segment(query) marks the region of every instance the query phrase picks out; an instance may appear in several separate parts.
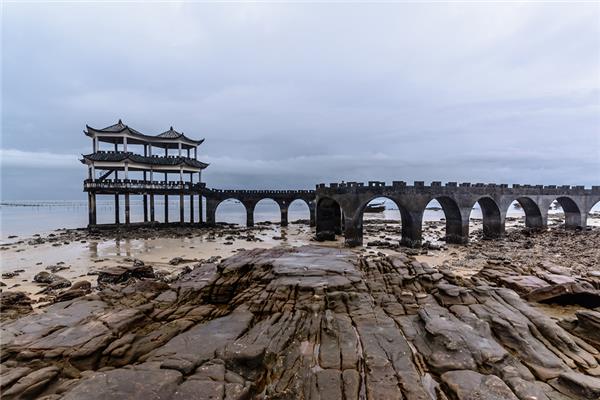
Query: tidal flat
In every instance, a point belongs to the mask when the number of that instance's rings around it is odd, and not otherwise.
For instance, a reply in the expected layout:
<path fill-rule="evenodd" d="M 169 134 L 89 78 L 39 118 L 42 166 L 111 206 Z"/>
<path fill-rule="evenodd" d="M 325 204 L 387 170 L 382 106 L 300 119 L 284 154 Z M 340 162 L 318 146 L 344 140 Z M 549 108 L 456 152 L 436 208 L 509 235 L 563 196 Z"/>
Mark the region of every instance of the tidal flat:
<path fill-rule="evenodd" d="M 427 221 L 424 227 L 425 244 L 418 248 L 400 247 L 401 221 L 374 218 L 365 220 L 365 247 L 346 249 L 342 240 L 318 243 L 306 221 L 295 221 L 286 227 L 264 222 L 250 229 L 226 223 L 212 228 L 184 227 L 144 228 L 122 231 L 59 230 L 49 235 L 13 239 L 1 244 L 2 266 L 1 378 L 3 398 L 90 399 L 115 398 L 148 399 L 243 398 L 380 399 L 600 399 L 600 229 L 565 230 L 555 215 L 547 231 L 527 231 L 519 219 L 507 220 L 507 236 L 497 240 L 482 240 L 480 221 L 472 220 L 471 241 L 466 247 L 443 242 L 444 221 Z"/>

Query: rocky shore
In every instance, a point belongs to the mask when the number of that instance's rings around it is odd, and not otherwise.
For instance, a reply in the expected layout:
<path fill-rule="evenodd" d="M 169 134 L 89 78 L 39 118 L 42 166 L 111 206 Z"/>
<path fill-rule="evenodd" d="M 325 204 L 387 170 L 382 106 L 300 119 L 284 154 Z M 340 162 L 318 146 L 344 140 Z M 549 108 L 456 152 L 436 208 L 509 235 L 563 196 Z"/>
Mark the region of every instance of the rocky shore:
<path fill-rule="evenodd" d="M 448 248 L 438 264 L 423 262 L 427 249 L 392 249 L 380 242 L 360 251 L 315 245 L 239 251 L 229 258 L 200 261 L 181 269 L 176 276 L 164 276 L 146 263 L 133 259 L 103 270 L 86 284 L 53 289 L 52 304 L 33 311 L 27 295 L 2 291 L 2 345 L 0 378 L 3 398 L 88 399 L 122 398 L 137 399 L 338 399 L 600 399 L 600 230 L 570 232 L 553 228 L 547 232 L 516 231 L 499 241 L 480 241 L 463 250 Z"/>

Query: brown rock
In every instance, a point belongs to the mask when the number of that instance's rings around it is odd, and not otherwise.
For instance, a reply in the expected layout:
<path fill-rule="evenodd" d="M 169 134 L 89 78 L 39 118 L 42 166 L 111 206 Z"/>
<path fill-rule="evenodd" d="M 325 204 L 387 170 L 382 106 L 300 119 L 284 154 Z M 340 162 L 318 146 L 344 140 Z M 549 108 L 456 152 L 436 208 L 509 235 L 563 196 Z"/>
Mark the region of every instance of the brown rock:
<path fill-rule="evenodd" d="M 441 375 L 442 380 L 447 386 L 454 396 L 459 400 L 477 400 L 481 399 L 492 400 L 519 400 L 508 386 L 499 378 L 494 375 L 484 375 L 474 371 L 466 370 L 459 370 L 457 371 L 449 371 Z"/>
<path fill-rule="evenodd" d="M 144 265 L 134 265 L 132 266 L 116 266 L 107 268 L 99 272 L 97 280 L 99 285 L 122 283 L 128 281 L 129 279 L 156 278 L 152 267 Z"/>

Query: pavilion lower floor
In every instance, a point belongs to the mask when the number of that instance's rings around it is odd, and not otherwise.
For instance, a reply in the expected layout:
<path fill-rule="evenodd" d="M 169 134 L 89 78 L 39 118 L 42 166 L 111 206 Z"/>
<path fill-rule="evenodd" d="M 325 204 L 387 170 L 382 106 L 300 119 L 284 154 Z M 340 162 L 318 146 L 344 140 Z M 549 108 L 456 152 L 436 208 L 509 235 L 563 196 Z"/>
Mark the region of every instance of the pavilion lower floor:
<path fill-rule="evenodd" d="M 92 192 L 88 192 L 89 227 L 94 227 L 100 225 L 136 225 L 142 223 L 204 223 L 203 210 L 204 197 L 200 194 L 182 192 L 178 193 L 160 194 L 153 193 L 143 194 L 122 193 L 108 194 L 99 194 Z M 114 203 L 114 216 L 112 221 L 98 223 L 98 198 L 107 199 L 112 199 Z M 136 207 L 136 213 L 140 213 L 138 203 L 132 204 L 132 198 L 141 198 L 142 220 L 133 220 L 133 208 Z M 174 213 L 172 209 L 174 207 L 179 211 Z"/>

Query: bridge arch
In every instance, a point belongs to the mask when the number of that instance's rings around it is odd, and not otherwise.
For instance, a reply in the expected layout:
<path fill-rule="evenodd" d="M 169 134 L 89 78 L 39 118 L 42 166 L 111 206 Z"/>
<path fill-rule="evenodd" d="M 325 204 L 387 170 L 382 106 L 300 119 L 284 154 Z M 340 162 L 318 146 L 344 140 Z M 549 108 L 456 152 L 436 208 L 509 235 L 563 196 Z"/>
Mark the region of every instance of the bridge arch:
<path fill-rule="evenodd" d="M 596 200 L 587 211 L 589 213 L 596 212 L 600 213 L 600 199 Z"/>
<path fill-rule="evenodd" d="M 310 202 L 303 198 L 295 198 L 288 203 L 288 209 L 289 217 L 295 220 L 305 220 L 310 223 L 311 220 L 314 215 L 311 218 L 311 214 L 314 214 L 314 206 L 312 212 Z"/>
<path fill-rule="evenodd" d="M 317 240 L 335 240 L 335 235 L 338 235 L 342 233 L 342 213 L 340 204 L 334 199 L 330 197 L 322 197 L 317 200 L 316 209 L 316 236 Z"/>
<path fill-rule="evenodd" d="M 392 202 L 397 208 L 399 219 L 401 226 L 403 226 L 405 218 L 409 220 L 409 217 L 403 217 L 403 211 L 406 215 L 406 211 L 403 206 L 399 204 L 396 200 L 390 197 L 383 195 L 374 195 L 362 202 L 358 209 L 356 213 L 354 224 L 354 228 L 356 231 L 356 236 L 362 241 L 364 226 L 364 222 L 365 212 L 369 204 L 376 200 L 388 200 Z M 400 241 L 402 241 L 402 237 L 401 235 Z"/>
<path fill-rule="evenodd" d="M 600 226 L 600 199 L 599 199 L 591 205 L 587 211 L 586 216 L 586 226 Z"/>
<path fill-rule="evenodd" d="M 277 222 L 275 221 L 271 221 L 268 219 L 264 219 L 264 216 L 270 213 L 275 214 L 280 214 L 280 216 L 275 218 L 281 218 L 281 213 L 283 208 L 281 204 L 272 198 L 268 197 L 265 197 L 256 202 L 252 210 L 253 216 L 255 222 Z M 276 211 L 269 211 L 269 208 L 276 208 Z"/>
<path fill-rule="evenodd" d="M 560 196 L 553 200 L 548 208 L 545 212 L 549 212 L 551 206 L 555 201 L 562 209 L 564 216 L 565 228 L 569 229 L 573 229 L 583 227 L 583 218 L 582 212 L 580 208 L 574 200 L 569 197 L 565 196 Z"/>
<path fill-rule="evenodd" d="M 486 196 L 482 196 L 472 205 L 469 220 L 471 220 L 472 214 L 476 204 L 478 204 L 481 210 L 483 231 L 483 238 L 497 238 L 503 235 L 504 229 L 504 223 L 499 205 L 497 203 L 492 197 Z"/>
<path fill-rule="evenodd" d="M 446 223 L 445 224 L 445 236 L 444 240 L 448 243 L 466 244 L 468 240 L 468 220 L 465 222 L 459 206 L 456 200 L 448 196 L 436 196 L 438 197 L 431 198 L 423 209 L 423 214 L 425 210 L 433 200 L 437 201 L 440 205 L 445 216 Z"/>
<path fill-rule="evenodd" d="M 241 216 L 237 219 L 237 212 L 235 217 L 232 218 L 237 224 L 242 225 L 247 225 L 246 218 L 248 211 L 247 206 L 240 200 L 234 197 L 218 200 L 214 207 L 214 222 L 229 222 L 227 221 L 219 220 L 219 209 L 222 213 L 228 211 L 233 214 L 235 208 L 241 208 Z M 224 208 L 229 208 L 229 210 L 224 210 Z"/>
<path fill-rule="evenodd" d="M 546 225 L 545 218 L 543 218 L 541 210 L 537 202 L 529 197 L 519 197 L 511 201 L 506 211 L 507 213 L 509 210 L 514 201 L 515 201 L 519 204 L 525 215 L 525 227 L 533 229 L 543 229 Z"/>

